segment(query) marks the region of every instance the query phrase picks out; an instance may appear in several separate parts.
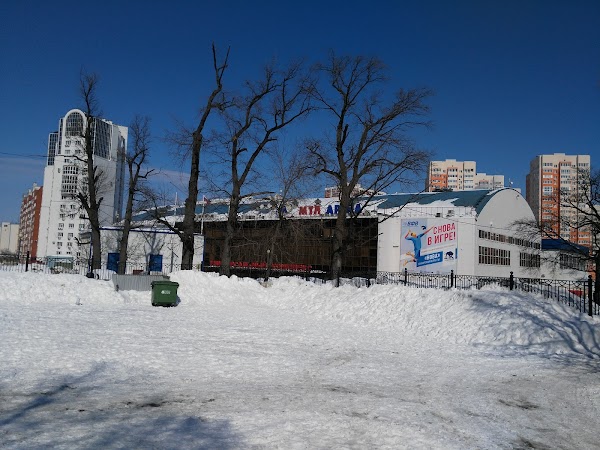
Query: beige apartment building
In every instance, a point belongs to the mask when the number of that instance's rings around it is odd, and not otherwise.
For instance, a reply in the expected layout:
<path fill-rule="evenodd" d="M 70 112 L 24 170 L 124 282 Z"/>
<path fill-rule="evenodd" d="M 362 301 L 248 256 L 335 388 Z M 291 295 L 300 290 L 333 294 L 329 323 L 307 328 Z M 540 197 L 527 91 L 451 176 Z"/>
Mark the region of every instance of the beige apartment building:
<path fill-rule="evenodd" d="M 538 155 L 530 163 L 530 171 L 526 178 L 526 199 L 532 209 L 537 221 L 549 223 L 555 235 L 574 243 L 590 247 L 591 243 L 591 237 L 589 231 L 570 227 L 563 223 L 565 218 L 572 223 L 577 222 L 576 212 L 570 208 L 564 207 L 560 202 L 561 194 L 572 192 L 576 194 L 581 182 L 582 171 L 589 171 L 591 160 L 590 155 L 567 155 L 563 153 L 556 153 L 545 155 Z"/>
<path fill-rule="evenodd" d="M 504 175 L 489 175 L 485 173 L 477 173 L 475 161 L 459 161 L 452 159 L 448 159 L 444 161 L 430 161 L 426 181 L 426 191 L 430 192 L 440 190 L 444 190 L 448 189 L 453 190 L 496 189 L 504 187 Z"/>

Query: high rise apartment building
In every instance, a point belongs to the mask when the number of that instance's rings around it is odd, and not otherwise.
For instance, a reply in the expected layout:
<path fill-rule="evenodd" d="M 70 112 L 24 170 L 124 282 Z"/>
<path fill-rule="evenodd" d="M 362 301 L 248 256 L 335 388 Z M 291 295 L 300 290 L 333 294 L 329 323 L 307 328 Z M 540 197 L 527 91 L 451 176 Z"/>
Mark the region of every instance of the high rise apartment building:
<path fill-rule="evenodd" d="M 530 170 L 526 178 L 526 200 L 532 209 L 537 221 L 550 224 L 554 235 L 580 245 L 589 246 L 591 243 L 589 230 L 573 228 L 566 225 L 562 219 L 566 218 L 571 223 L 575 223 L 577 219 L 577 212 L 561 204 L 561 195 L 576 194 L 581 182 L 580 176 L 589 176 L 590 162 L 590 155 L 567 155 L 562 152 L 549 155 L 538 155 L 530 163 Z"/>
<path fill-rule="evenodd" d="M 430 161 L 426 181 L 426 190 L 430 192 L 432 191 L 449 189 L 454 190 L 491 189 L 496 189 L 504 187 L 504 175 L 488 175 L 485 173 L 476 173 L 476 161 L 457 161 L 453 159 L 449 159 L 444 161 Z"/>
<path fill-rule="evenodd" d="M 91 126 L 94 164 L 100 174 L 99 194 L 103 198 L 99 213 L 100 225 L 110 225 L 120 218 L 122 208 L 124 184 L 125 156 L 127 146 L 128 128 L 100 118 L 93 118 L 88 122 L 85 114 L 77 109 L 73 109 L 60 119 L 58 131 L 49 134 L 47 164 L 44 171 L 44 183 L 38 240 L 37 257 L 56 255 L 77 257 L 82 255 L 78 245 L 78 234 L 89 227 L 89 221 L 77 198 L 77 193 L 86 191 L 87 168 L 84 159 L 84 133 L 87 127 Z"/>
<path fill-rule="evenodd" d="M 23 196 L 20 213 L 19 236 L 19 254 L 25 255 L 29 252 L 31 258 L 37 258 L 37 252 L 39 228 L 43 189 L 34 183 L 32 188 Z"/>

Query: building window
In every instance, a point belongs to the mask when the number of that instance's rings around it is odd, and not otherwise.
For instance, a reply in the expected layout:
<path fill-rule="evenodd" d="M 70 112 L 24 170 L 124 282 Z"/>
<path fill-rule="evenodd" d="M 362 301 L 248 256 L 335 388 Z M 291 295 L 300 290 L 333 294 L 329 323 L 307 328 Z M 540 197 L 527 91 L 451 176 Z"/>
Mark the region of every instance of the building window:
<path fill-rule="evenodd" d="M 581 256 L 576 255 L 561 253 L 560 256 L 560 267 L 564 269 L 569 269 L 581 271 L 586 271 L 586 263 L 585 259 L 580 257 Z"/>
<path fill-rule="evenodd" d="M 64 222 L 63 224 L 62 222 L 58 224 L 58 229 L 61 230 L 64 228 Z"/>
<path fill-rule="evenodd" d="M 69 226 L 69 228 L 74 228 L 74 224 L 72 223 L 70 223 Z"/>
<path fill-rule="evenodd" d="M 539 268 L 540 266 L 540 255 L 520 252 L 520 267 Z"/>
<path fill-rule="evenodd" d="M 482 264 L 509 266 L 510 264 L 510 251 L 501 249 L 486 247 L 479 246 L 479 263 Z"/>
<path fill-rule="evenodd" d="M 83 118 L 81 114 L 77 112 L 73 112 L 68 116 L 66 120 L 66 125 L 65 136 L 79 136 L 83 134 Z"/>

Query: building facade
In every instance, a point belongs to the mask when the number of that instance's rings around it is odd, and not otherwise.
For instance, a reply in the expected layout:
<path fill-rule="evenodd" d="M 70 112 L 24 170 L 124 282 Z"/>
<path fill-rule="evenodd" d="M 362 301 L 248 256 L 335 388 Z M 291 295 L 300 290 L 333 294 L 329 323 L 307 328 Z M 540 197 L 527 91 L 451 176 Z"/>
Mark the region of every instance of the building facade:
<path fill-rule="evenodd" d="M 453 159 L 449 159 L 444 161 L 430 161 L 426 181 L 426 191 L 430 192 L 438 190 L 451 190 L 498 189 L 504 187 L 504 175 L 489 175 L 485 173 L 476 173 L 476 161 L 457 161 Z"/>
<path fill-rule="evenodd" d="M 18 249 L 19 225 L 6 222 L 2 222 L 0 225 L 0 253 L 16 253 Z"/>
<path fill-rule="evenodd" d="M 89 227 L 89 222 L 77 198 L 77 193 L 86 190 L 87 167 L 85 163 L 84 134 L 87 127 L 91 127 L 94 159 L 94 165 L 100 174 L 99 193 L 103 198 L 99 213 L 100 225 L 109 225 L 120 219 L 123 199 L 125 164 L 128 132 L 128 128 L 100 118 L 91 118 L 90 124 L 82 110 L 72 109 L 59 122 L 59 130 L 49 134 L 47 164 L 44 171 L 44 186 L 43 190 L 37 253 L 38 258 L 54 255 L 81 257 L 81 250 L 78 245 L 78 234 Z"/>
<path fill-rule="evenodd" d="M 576 211 L 564 206 L 561 201 L 561 195 L 570 194 L 577 195 L 582 182 L 581 176 L 589 176 L 590 165 L 591 161 L 590 155 L 567 155 L 563 153 L 554 154 L 538 155 L 530 163 L 530 170 L 526 178 L 526 199 L 531 208 L 538 223 L 544 223 L 548 225 L 555 237 L 559 237 L 570 242 L 588 247 L 592 244 L 589 230 L 567 226 L 564 222 L 577 223 Z"/>
<path fill-rule="evenodd" d="M 20 213 L 19 238 L 19 254 L 25 255 L 29 252 L 30 258 L 37 258 L 38 239 L 43 188 L 34 183 L 32 188 L 23 196 Z"/>
<path fill-rule="evenodd" d="M 525 239 L 513 222 L 520 220 L 534 220 L 533 212 L 518 190 L 505 188 L 497 190 L 479 190 L 383 195 L 374 197 L 368 204 L 360 197 L 355 205 L 356 218 L 349 220 L 349 235 L 342 269 L 345 276 L 373 277 L 377 273 L 398 273 L 403 271 L 442 274 L 472 275 L 488 277 L 508 277 L 512 271 L 515 277 L 535 278 L 580 279 L 586 276 L 584 270 L 572 270 L 573 264 L 562 264 L 569 255 L 558 255 L 557 264 L 547 264 L 548 259 L 540 236 Z M 301 199 L 285 208 L 285 220 L 279 222 L 272 201 L 266 199 L 245 199 L 239 216 L 240 222 L 231 247 L 231 266 L 239 270 L 264 270 L 269 259 L 279 271 L 329 274 L 333 247 L 332 238 L 340 201 L 331 198 Z M 142 267 L 150 273 L 179 266 L 181 251 L 179 239 L 166 229 L 146 227 L 139 230 L 130 242 L 128 260 L 132 267 Z M 197 256 L 194 262 L 207 270 L 218 270 L 226 226 L 227 202 L 215 202 L 197 209 Z M 109 267 L 114 267 L 120 230 L 103 230 L 103 259 Z M 169 215 L 175 223 L 181 220 L 183 208 L 173 206 Z M 146 221 L 145 215 L 139 215 L 138 220 Z"/>
<path fill-rule="evenodd" d="M 459 192 L 445 192 L 418 194 L 392 197 L 379 205 L 380 213 L 386 220 L 380 220 L 377 271 L 382 272 L 400 272 L 406 269 L 410 272 L 439 273 L 453 273 L 463 275 L 492 276 L 508 277 L 511 272 L 518 277 L 538 277 L 544 271 L 540 259 L 540 238 L 530 241 L 524 240 L 513 226 L 513 221 L 532 219 L 533 215 L 527 203 L 518 191 L 508 188 L 497 190 L 475 190 Z"/>

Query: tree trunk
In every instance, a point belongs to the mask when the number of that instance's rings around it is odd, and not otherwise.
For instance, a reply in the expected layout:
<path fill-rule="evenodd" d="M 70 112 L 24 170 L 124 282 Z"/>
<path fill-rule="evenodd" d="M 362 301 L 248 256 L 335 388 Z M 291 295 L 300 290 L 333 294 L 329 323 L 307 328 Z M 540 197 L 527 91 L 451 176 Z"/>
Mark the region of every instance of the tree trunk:
<path fill-rule="evenodd" d="M 181 235 L 182 245 L 182 261 L 181 270 L 189 270 L 193 269 L 194 245 L 195 219 L 196 206 L 198 195 L 198 187 L 200 156 L 200 151 L 202 144 L 202 136 L 195 132 L 193 138 L 193 145 L 191 157 L 191 165 L 190 176 L 188 186 L 188 195 L 185 201 L 184 212 L 184 218 L 182 224 L 182 231 Z"/>
<path fill-rule="evenodd" d="M 341 275 L 347 232 L 347 222 L 346 220 L 347 212 L 350 202 L 349 192 L 347 187 L 341 187 L 340 202 L 335 227 L 333 239 L 333 250 L 331 266 L 331 277 L 334 281 L 336 287 L 339 287 L 339 279 Z"/>
<path fill-rule="evenodd" d="M 276 224 L 274 232 L 272 238 L 271 242 L 267 251 L 266 269 L 265 278 L 267 282 L 271 275 L 273 261 L 273 257 L 275 246 L 275 240 L 278 238 L 281 226 L 280 219 Z"/>
<path fill-rule="evenodd" d="M 230 201 L 227 224 L 226 228 L 226 232 L 221 254 L 221 261 L 220 274 L 222 275 L 231 276 L 231 243 L 235 234 L 235 231 L 237 227 L 237 216 L 241 199 L 239 193 L 239 189 L 235 189 L 234 194 L 232 194 Z"/>
<path fill-rule="evenodd" d="M 101 242 L 100 229 L 99 225 L 94 226 L 94 223 L 98 225 L 98 220 L 96 216 L 93 222 L 90 216 L 90 221 L 92 224 L 91 229 L 92 253 L 92 270 L 101 269 Z M 94 214 L 90 214 L 97 216 L 97 212 Z"/>

